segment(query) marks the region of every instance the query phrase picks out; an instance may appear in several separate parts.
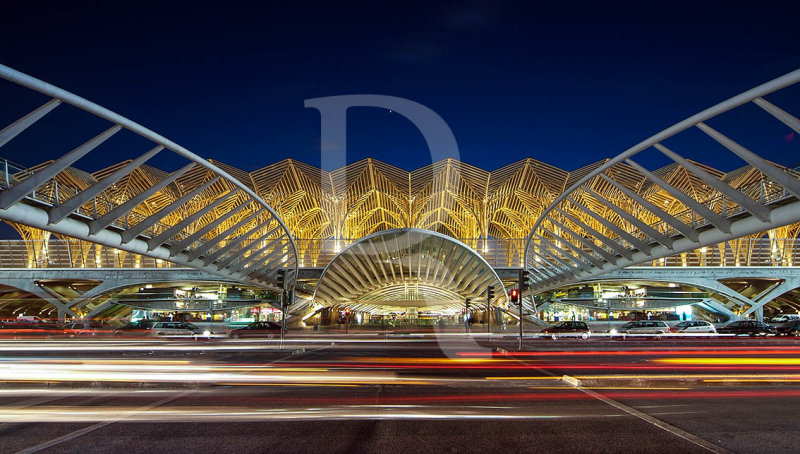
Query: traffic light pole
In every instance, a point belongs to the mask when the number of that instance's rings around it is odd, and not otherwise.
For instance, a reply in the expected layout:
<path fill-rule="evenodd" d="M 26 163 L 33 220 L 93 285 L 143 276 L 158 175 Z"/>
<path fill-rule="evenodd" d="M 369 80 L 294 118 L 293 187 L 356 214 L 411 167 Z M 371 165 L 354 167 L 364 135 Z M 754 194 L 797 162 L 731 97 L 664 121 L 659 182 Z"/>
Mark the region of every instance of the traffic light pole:
<path fill-rule="evenodd" d="M 490 329 L 491 323 L 490 299 L 489 297 L 490 291 L 487 287 L 486 311 L 487 331 L 487 336 L 490 343 L 491 341 L 491 327 Z"/>
<path fill-rule="evenodd" d="M 524 288 L 523 285 L 525 277 L 525 273 L 524 270 L 519 273 L 519 287 L 520 291 L 518 299 L 519 309 L 519 350 L 522 351 L 523 337 L 523 299 L 524 297 L 522 289 Z"/>
<path fill-rule="evenodd" d="M 519 306 L 519 348 L 520 352 L 522 350 L 523 336 L 523 313 L 522 302 L 520 299 Z"/>
<path fill-rule="evenodd" d="M 491 340 L 491 334 L 490 325 L 491 311 L 490 313 L 491 302 L 494 297 L 494 288 L 492 285 L 488 285 L 486 292 L 486 303 L 487 311 L 486 315 L 487 327 L 487 332 L 490 342 Z"/>
<path fill-rule="evenodd" d="M 283 342 L 285 336 L 286 326 L 287 302 L 288 296 L 285 290 L 281 294 L 281 310 L 282 314 L 281 325 L 281 342 Z"/>
<path fill-rule="evenodd" d="M 469 333 L 469 323 L 470 311 L 469 313 L 471 298 L 465 298 L 465 311 L 464 315 L 465 333 Z"/>
<path fill-rule="evenodd" d="M 289 305 L 289 295 L 286 289 L 286 270 L 280 269 L 277 274 L 277 281 L 276 285 L 280 288 L 279 299 L 282 314 L 281 325 L 281 347 L 283 346 L 283 342 L 285 338 L 287 309 Z"/>

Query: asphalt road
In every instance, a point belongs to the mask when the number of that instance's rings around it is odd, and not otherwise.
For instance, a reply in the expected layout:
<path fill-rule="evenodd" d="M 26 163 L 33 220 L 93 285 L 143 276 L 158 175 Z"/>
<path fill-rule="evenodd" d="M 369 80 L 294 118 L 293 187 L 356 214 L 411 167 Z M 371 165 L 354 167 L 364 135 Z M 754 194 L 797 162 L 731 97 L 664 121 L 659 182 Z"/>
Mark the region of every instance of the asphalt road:
<path fill-rule="evenodd" d="M 800 339 L 653 339 L 527 340 L 521 353 L 514 339 L 467 339 L 462 336 L 349 336 L 296 339 L 286 343 L 259 341 L 170 342 L 149 340 L 120 342 L 36 341 L 0 343 L 0 452 L 126 452 L 224 453 L 255 452 L 528 452 L 546 450 L 558 452 L 797 452 L 800 441 L 796 428 L 800 415 Z"/>

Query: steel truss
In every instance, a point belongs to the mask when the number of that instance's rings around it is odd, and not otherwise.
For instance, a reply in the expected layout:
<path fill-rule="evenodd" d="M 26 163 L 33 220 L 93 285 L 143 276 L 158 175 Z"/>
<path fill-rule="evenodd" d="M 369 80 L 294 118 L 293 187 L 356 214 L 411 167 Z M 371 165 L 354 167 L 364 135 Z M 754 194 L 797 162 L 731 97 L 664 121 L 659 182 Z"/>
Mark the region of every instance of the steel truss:
<path fill-rule="evenodd" d="M 369 311 L 388 306 L 462 309 L 467 297 L 478 307 L 486 307 L 486 286 L 494 286 L 495 297 L 491 300 L 491 305 L 507 305 L 506 291 L 494 269 L 475 250 L 449 236 L 435 232 L 418 229 L 393 229 L 372 234 L 350 245 L 324 268 L 312 300 L 318 306 L 344 306 L 356 310 Z"/>
<path fill-rule="evenodd" d="M 51 162 L 32 169 L 16 169 L 4 160 L 2 184 L 0 188 L 0 219 L 37 229 L 187 266 L 234 281 L 277 289 L 279 280 L 284 280 L 287 287 L 292 287 L 298 264 L 296 246 L 286 226 L 276 212 L 249 187 L 224 170 L 160 135 L 122 116 L 73 94 L 0 64 L 0 77 L 52 98 L 44 104 L 0 131 L 0 148 L 62 104 L 73 106 L 110 123 L 104 131 Z M 72 165 L 89 154 L 114 152 L 110 146 L 101 147 L 109 138 L 127 131 L 150 141 L 150 149 L 134 159 L 122 163 L 96 177 L 77 170 Z M 146 162 L 159 155 L 170 154 L 185 164 L 169 174 L 147 166 Z"/>
<path fill-rule="evenodd" d="M 532 291 L 540 292 L 596 277 L 623 268 L 792 224 L 800 221 L 800 173 L 768 161 L 711 125 L 708 121 L 736 108 L 737 114 L 752 113 L 743 106 L 754 105 L 756 111 L 800 135 L 800 120 L 763 97 L 800 82 L 799 69 L 705 110 L 647 139 L 586 173 L 553 201 L 535 223 L 526 243 L 525 261 Z M 698 141 L 691 133 L 708 142 L 696 146 L 711 145 L 734 160 L 744 161 L 748 166 L 728 175 L 684 157 L 679 149 L 665 142 Z M 648 154 L 658 155 L 659 159 L 667 158 L 672 164 L 652 172 L 643 165 Z M 754 117 L 747 125 L 762 125 Z"/>

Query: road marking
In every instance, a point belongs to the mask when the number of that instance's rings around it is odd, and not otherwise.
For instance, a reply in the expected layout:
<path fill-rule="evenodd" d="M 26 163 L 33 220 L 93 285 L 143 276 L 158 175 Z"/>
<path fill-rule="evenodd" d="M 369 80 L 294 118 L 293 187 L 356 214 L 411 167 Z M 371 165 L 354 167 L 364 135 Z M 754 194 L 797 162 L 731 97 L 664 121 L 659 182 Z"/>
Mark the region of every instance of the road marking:
<path fill-rule="evenodd" d="M 732 454 L 732 452 L 701 438 L 658 419 L 640 411 L 607 397 L 592 390 L 580 386 L 580 381 L 567 375 L 563 375 L 560 379 L 569 384 L 575 389 L 642 420 L 670 433 L 686 440 L 713 453 L 724 454 Z M 543 374 L 553 377 L 557 377 L 556 374 L 548 370 L 538 368 L 521 360 L 516 361 L 529 366 Z"/>
<path fill-rule="evenodd" d="M 576 389 L 599 400 L 640 419 L 688 441 L 711 452 L 722 454 L 732 452 L 699 437 L 669 424 L 633 408 L 602 395 L 590 389 L 580 387 L 576 387 Z"/>
<path fill-rule="evenodd" d="M 188 390 L 173 396 L 168 397 L 149 405 L 144 406 L 128 412 L 117 418 L 95 424 L 54 439 L 16 452 L 15 454 L 32 454 L 54 446 L 74 439 L 114 423 L 119 422 L 132 417 L 138 414 L 149 410 L 186 396 L 197 391 L 193 390 Z"/>

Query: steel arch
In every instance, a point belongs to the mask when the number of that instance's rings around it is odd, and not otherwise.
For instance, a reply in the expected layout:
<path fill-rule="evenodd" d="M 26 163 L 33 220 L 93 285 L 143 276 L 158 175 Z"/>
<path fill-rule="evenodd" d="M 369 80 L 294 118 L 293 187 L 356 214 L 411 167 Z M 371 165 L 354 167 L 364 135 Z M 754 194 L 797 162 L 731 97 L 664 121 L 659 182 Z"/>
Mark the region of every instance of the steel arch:
<path fill-rule="evenodd" d="M 288 229 L 276 212 L 250 188 L 222 169 L 166 138 L 120 115 L 76 95 L 0 64 L 0 78 L 53 98 L 46 103 L 0 131 L 0 148 L 61 104 L 68 104 L 111 123 L 108 129 L 45 166 L 33 170 L 15 167 L 5 160 L 0 191 L 0 218 L 13 222 L 133 253 L 165 260 L 197 269 L 234 281 L 276 289 L 283 273 L 284 287 L 293 288 L 298 264 L 297 249 Z M 91 152 L 120 131 L 129 131 L 151 142 L 153 148 L 101 178 L 87 178 L 79 184 L 69 184 L 63 176 L 72 169 L 71 165 Z M 156 155 L 166 150 L 189 162 L 178 170 L 155 179 L 149 187 L 141 187 L 137 193 L 115 193 L 114 188 Z"/>
<path fill-rule="evenodd" d="M 526 240 L 525 264 L 532 292 L 541 292 L 599 276 L 612 271 L 772 229 L 800 221 L 800 172 L 769 162 L 708 124 L 709 120 L 744 105 L 753 104 L 799 135 L 800 119 L 763 98 L 800 81 L 799 69 L 738 95 L 686 119 L 656 134 L 591 170 L 555 199 L 537 220 Z M 744 161 L 747 165 L 738 171 L 738 181 L 682 156 L 663 143 L 677 136 L 687 137 L 688 131 L 699 131 L 733 159 Z M 657 171 L 650 171 L 632 158 L 643 152 L 652 153 L 673 163 Z M 665 172 L 682 172 L 680 179 L 667 180 Z"/>
<path fill-rule="evenodd" d="M 324 268 L 313 296 L 313 303 L 324 306 L 344 306 L 359 310 L 372 310 L 385 306 L 416 305 L 420 301 L 426 301 L 423 305 L 463 309 L 465 298 L 471 298 L 478 308 L 486 306 L 486 289 L 488 285 L 494 286 L 495 295 L 491 303 L 495 305 L 506 305 L 508 298 L 502 282 L 492 267 L 481 255 L 465 244 L 450 236 L 433 231 L 421 229 L 392 229 L 374 233 L 356 241 L 344 249 Z M 424 296 L 420 300 L 404 300 L 409 286 Z"/>

